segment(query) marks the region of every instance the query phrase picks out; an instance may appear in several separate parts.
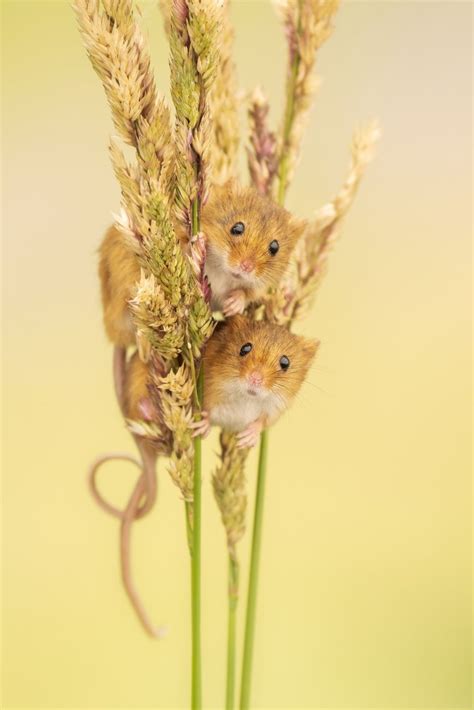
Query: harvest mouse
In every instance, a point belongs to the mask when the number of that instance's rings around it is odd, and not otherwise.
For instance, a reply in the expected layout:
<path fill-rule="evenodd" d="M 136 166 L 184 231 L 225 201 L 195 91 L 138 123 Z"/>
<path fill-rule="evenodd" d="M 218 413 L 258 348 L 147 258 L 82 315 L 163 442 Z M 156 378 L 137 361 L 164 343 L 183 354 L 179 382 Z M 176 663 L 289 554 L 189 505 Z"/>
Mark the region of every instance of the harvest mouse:
<path fill-rule="evenodd" d="M 206 271 L 211 287 L 213 296 L 212 307 L 221 310 L 226 317 L 242 313 L 247 305 L 260 297 L 272 286 L 277 286 L 288 264 L 291 253 L 304 228 L 304 223 L 292 216 L 289 212 L 258 192 L 255 188 L 240 186 L 234 179 L 222 186 L 213 188 L 209 201 L 202 210 L 201 228 L 207 240 Z"/>
<path fill-rule="evenodd" d="M 266 292 L 269 287 L 277 285 L 288 264 L 291 253 L 304 227 L 304 223 L 293 217 L 290 213 L 250 187 L 242 187 L 234 180 L 212 188 L 209 201 L 202 207 L 201 228 L 207 244 L 206 271 L 212 290 L 212 309 L 223 311 L 226 317 L 241 313 L 249 303 L 257 299 Z M 140 263 L 130 239 L 112 225 L 106 233 L 100 248 L 99 271 L 106 333 L 116 346 L 125 347 L 135 344 L 135 330 L 128 304 L 133 295 L 135 284 L 140 280 Z M 181 235 L 182 245 L 186 249 L 186 239 Z M 177 226 L 177 232 L 182 235 L 183 229 Z"/>
<path fill-rule="evenodd" d="M 243 316 L 235 316 L 216 330 L 207 345 L 204 356 L 204 392 L 202 420 L 191 425 L 195 434 L 206 435 L 213 424 L 226 430 L 237 433 L 238 447 L 250 447 L 255 445 L 262 430 L 274 423 L 289 406 L 302 385 L 320 343 L 294 334 L 283 327 L 261 322 L 256 322 Z"/>

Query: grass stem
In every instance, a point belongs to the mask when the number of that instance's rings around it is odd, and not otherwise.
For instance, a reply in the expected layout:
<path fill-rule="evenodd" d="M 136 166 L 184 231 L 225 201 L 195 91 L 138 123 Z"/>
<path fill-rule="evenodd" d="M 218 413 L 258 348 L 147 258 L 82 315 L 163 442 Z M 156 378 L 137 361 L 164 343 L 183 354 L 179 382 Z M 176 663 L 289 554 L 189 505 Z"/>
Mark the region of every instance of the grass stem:
<path fill-rule="evenodd" d="M 202 706 L 201 663 L 201 442 L 201 436 L 196 436 L 194 444 L 194 489 L 193 514 L 191 568 L 192 618 L 192 710 L 200 710 Z"/>
<path fill-rule="evenodd" d="M 253 651 L 255 633 L 256 607 L 261 545 L 263 512 L 268 448 L 268 430 L 264 430 L 261 435 L 260 444 L 253 532 L 249 582 L 248 591 L 241 686 L 240 709 L 245 710 L 249 708 L 250 699 Z M 295 116 L 295 95 L 296 85 L 300 63 L 300 57 L 297 52 L 290 67 L 290 76 L 287 91 L 283 126 L 282 147 L 280 157 L 278 175 L 279 181 L 277 195 L 277 202 L 283 207 L 288 183 L 288 158 L 289 144 Z M 297 29 L 300 30 L 301 11 Z"/>
<path fill-rule="evenodd" d="M 191 563 L 191 602 L 192 624 L 192 675 L 191 704 L 192 710 L 202 710 L 202 671 L 201 648 L 201 503 L 202 481 L 202 436 L 196 436 L 194 440 L 194 474 L 192 516 Z M 199 233 L 199 202 L 197 198 L 192 203 L 192 229 L 194 234 Z M 202 400 L 204 369 L 201 362 L 195 393 L 196 402 L 200 404 Z M 192 353 L 191 360 L 194 364 Z"/>
<path fill-rule="evenodd" d="M 252 666 L 255 630 L 256 608 L 262 533 L 263 509 L 264 505 L 268 442 L 268 430 L 264 430 L 261 435 L 258 470 L 256 498 L 255 505 L 251 555 L 247 602 L 246 618 L 240 701 L 240 710 L 248 710 L 250 701 Z"/>
<path fill-rule="evenodd" d="M 236 615 L 238 602 L 239 586 L 239 566 L 235 555 L 229 554 L 228 587 L 228 623 L 227 646 L 226 710 L 233 710 L 234 706 L 235 686 L 236 646 Z"/>

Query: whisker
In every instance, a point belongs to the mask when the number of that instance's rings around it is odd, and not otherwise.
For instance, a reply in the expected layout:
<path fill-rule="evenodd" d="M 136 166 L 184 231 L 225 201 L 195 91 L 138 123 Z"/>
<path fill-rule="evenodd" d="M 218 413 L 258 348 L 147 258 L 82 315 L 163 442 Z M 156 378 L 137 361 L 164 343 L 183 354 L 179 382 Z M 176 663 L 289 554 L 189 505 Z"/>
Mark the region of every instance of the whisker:
<path fill-rule="evenodd" d="M 334 397 L 333 393 L 329 392 L 318 385 L 314 383 L 309 380 L 305 380 L 304 385 L 309 385 L 325 395 L 329 397 Z"/>
<path fill-rule="evenodd" d="M 334 369 L 327 366 L 322 366 L 316 363 L 312 365 L 311 370 L 314 370 L 328 374 L 336 374 Z"/>

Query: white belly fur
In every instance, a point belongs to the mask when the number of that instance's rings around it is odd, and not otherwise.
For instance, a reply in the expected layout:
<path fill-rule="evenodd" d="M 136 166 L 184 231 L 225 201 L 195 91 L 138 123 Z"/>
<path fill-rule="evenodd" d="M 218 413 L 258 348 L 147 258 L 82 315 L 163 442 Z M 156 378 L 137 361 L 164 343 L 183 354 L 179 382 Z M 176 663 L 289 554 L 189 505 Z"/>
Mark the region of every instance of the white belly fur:
<path fill-rule="evenodd" d="M 211 307 L 215 310 L 221 310 L 225 299 L 231 291 L 242 287 L 242 282 L 234 277 L 233 277 L 225 263 L 225 260 L 215 253 L 210 244 L 207 250 L 205 272 L 211 286 L 212 296 Z"/>
<path fill-rule="evenodd" d="M 255 396 L 249 394 L 245 392 L 235 392 L 229 393 L 225 400 L 225 402 L 214 407 L 209 412 L 211 424 L 219 426 L 224 429 L 231 432 L 239 432 L 244 430 L 250 424 L 263 416 L 267 417 L 271 421 L 275 419 L 281 410 L 281 406 L 278 400 L 271 393 L 265 397 Z"/>

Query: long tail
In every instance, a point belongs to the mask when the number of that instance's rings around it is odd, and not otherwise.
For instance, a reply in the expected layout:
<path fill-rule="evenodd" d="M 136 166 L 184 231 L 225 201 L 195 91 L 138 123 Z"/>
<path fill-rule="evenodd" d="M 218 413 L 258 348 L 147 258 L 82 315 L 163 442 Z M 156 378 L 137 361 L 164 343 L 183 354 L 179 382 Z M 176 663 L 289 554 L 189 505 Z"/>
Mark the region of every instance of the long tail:
<path fill-rule="evenodd" d="M 154 626 L 146 611 L 134 584 L 131 561 L 131 534 L 134 521 L 144 516 L 153 508 L 157 495 L 157 487 L 156 470 L 157 454 L 139 437 L 133 436 L 140 456 L 140 460 L 127 453 L 113 452 L 101 455 L 92 464 L 89 470 L 89 484 L 92 495 L 101 508 L 121 521 L 120 528 L 120 552 L 121 576 L 126 592 L 135 611 L 141 623 L 148 634 L 155 638 L 162 638 L 165 633 L 163 628 Z M 141 474 L 136 483 L 126 506 L 123 510 L 109 503 L 99 492 L 97 484 L 97 475 L 100 468 L 104 463 L 119 460 L 132 462 L 141 470 Z M 125 387 L 127 371 L 126 352 L 124 348 L 114 347 L 113 370 L 115 391 L 121 411 L 125 416 Z"/>
<path fill-rule="evenodd" d="M 162 638 L 166 633 L 165 627 L 155 627 L 149 617 L 134 584 L 133 575 L 131 564 L 131 538 L 132 526 L 137 517 L 139 509 L 140 501 L 146 489 L 146 484 L 144 476 L 141 476 L 137 483 L 124 511 L 121 521 L 120 532 L 120 549 L 121 571 L 122 580 L 126 591 L 132 605 L 146 632 L 154 638 Z M 146 467 L 145 460 L 143 465 Z"/>

